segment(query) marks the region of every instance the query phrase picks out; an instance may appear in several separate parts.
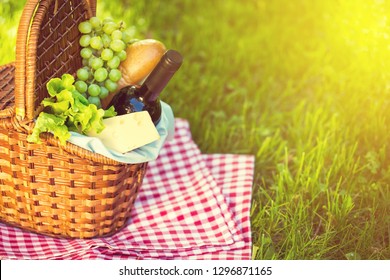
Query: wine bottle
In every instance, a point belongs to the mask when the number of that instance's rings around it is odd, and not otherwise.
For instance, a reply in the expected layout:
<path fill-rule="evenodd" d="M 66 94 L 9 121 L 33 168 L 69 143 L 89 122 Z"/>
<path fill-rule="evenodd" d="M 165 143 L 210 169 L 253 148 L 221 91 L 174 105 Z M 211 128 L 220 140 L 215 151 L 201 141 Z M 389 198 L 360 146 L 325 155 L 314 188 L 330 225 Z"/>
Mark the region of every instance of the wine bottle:
<path fill-rule="evenodd" d="M 127 86 L 123 88 L 115 95 L 110 104 L 109 107 L 113 105 L 118 115 L 128 114 L 133 112 L 146 111 L 149 113 L 154 124 L 157 125 L 161 118 L 161 106 L 159 96 L 162 91 L 176 72 L 181 66 L 183 59 L 180 53 L 174 50 L 167 50 L 164 54 L 156 66 L 148 76 L 141 86 L 137 87 L 133 85 Z"/>

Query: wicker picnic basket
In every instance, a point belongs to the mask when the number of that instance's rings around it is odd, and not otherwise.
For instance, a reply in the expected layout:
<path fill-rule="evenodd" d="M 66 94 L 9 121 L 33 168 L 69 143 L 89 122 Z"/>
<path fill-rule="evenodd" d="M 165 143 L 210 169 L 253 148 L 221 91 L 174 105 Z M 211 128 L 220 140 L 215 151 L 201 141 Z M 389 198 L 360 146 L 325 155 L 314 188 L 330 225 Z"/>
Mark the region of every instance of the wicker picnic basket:
<path fill-rule="evenodd" d="M 70 238 L 91 238 L 111 235 L 119 230 L 125 225 L 147 168 L 147 163 L 135 164 L 123 164 L 68 143 L 64 147 L 50 134 L 42 135 L 42 144 L 29 143 L 26 139 L 34 127 L 34 120 L 41 110 L 40 103 L 47 95 L 46 84 L 52 77 L 60 77 L 65 73 L 74 74 L 81 66 L 78 24 L 94 15 L 96 11 L 96 0 L 28 0 L 22 14 L 17 34 L 15 62 L 0 67 L 0 221 L 31 231 L 48 235 Z"/>

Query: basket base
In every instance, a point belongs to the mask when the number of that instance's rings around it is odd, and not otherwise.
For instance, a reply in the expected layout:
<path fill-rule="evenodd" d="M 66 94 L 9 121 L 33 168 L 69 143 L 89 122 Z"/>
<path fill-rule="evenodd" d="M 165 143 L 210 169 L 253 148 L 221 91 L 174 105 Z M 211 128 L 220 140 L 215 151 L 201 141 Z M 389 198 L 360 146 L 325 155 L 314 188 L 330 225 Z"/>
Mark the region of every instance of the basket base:
<path fill-rule="evenodd" d="M 86 239 L 105 238 L 110 237 L 121 231 L 127 225 L 130 218 L 129 218 L 121 224 L 117 224 L 115 228 L 111 229 L 105 233 L 105 231 L 98 231 L 80 232 L 72 231 L 67 234 L 60 232 L 56 233 L 52 232 L 47 232 L 39 230 L 34 228 L 24 227 L 19 224 L 2 220 L 0 218 L 0 222 L 8 226 L 14 227 L 19 229 L 27 233 L 31 233 L 39 235 L 53 238 L 73 240 L 71 239 Z"/>

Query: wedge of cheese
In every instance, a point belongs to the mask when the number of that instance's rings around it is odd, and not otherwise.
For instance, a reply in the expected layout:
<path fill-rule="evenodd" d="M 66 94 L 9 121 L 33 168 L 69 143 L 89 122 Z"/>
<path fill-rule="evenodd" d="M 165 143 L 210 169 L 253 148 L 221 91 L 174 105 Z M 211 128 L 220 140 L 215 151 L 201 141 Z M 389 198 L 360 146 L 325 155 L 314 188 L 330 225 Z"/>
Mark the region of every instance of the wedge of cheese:
<path fill-rule="evenodd" d="M 125 153 L 157 140 L 161 137 L 160 136 L 150 117 L 149 113 L 145 111 L 141 111 L 109 118 L 103 120 L 105 128 L 102 132 L 98 134 L 94 132 L 89 133 L 88 136 L 99 138 L 106 147 L 113 150 L 121 153 Z"/>

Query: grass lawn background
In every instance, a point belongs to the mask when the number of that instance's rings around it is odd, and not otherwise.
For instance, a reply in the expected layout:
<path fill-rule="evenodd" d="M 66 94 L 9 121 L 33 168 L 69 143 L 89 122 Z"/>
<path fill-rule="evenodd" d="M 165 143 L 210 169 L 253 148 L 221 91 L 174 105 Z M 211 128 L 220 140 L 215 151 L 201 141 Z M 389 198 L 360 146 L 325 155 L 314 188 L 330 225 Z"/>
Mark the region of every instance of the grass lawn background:
<path fill-rule="evenodd" d="M 162 1 L 98 0 L 98 16 L 125 20 L 134 30 L 135 38 L 154 38 L 160 40 L 168 47 L 182 51 L 186 61 L 161 97 L 172 106 L 176 116 L 189 120 L 194 139 L 204 153 L 254 154 L 256 161 L 251 217 L 253 236 L 253 259 L 390 259 L 390 163 L 389 159 L 390 89 L 390 3 L 383 1 L 338 1 L 226 0 L 206 1 L 176 0 Z M 21 12 L 25 1 L 0 0 L 0 65 L 14 60 L 15 37 Z"/>

